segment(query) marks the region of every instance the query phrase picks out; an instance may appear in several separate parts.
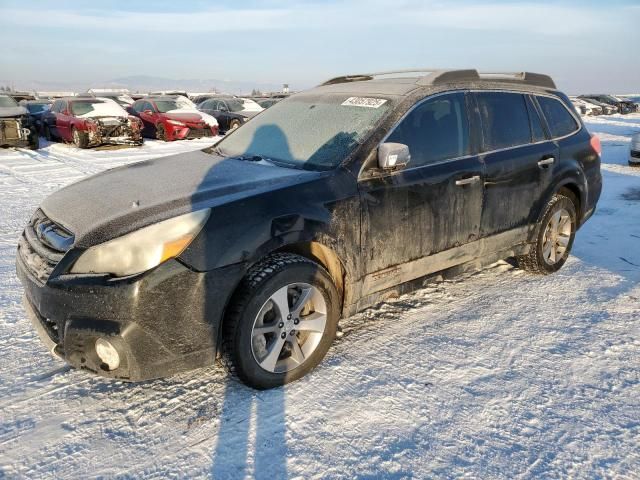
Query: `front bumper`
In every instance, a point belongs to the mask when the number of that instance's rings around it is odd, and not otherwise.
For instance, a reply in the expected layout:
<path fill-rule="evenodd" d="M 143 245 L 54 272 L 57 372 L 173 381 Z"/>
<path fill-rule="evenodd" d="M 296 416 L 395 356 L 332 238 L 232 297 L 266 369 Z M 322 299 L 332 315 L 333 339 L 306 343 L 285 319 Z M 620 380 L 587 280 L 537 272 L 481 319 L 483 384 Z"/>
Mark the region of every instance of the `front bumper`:
<path fill-rule="evenodd" d="M 28 124 L 23 123 L 20 119 L 12 118 L 6 118 L 4 119 L 0 119 L 0 146 L 4 147 L 8 146 L 19 147 L 28 147 L 30 144 L 30 137 L 36 134 L 31 129 Z"/>
<path fill-rule="evenodd" d="M 167 135 L 167 140 L 175 140 L 192 139 L 210 137 L 214 137 L 218 134 L 217 127 L 197 127 L 188 125 L 184 127 L 169 124 L 171 127 L 166 129 Z"/>
<path fill-rule="evenodd" d="M 244 274 L 244 266 L 239 264 L 207 272 L 195 272 L 176 260 L 170 260 L 156 268 L 140 275 L 119 279 L 90 276 L 62 276 L 44 281 L 33 275 L 19 253 L 17 257 L 17 274 L 25 290 L 24 301 L 26 310 L 37 332 L 48 349 L 74 367 L 87 370 L 102 376 L 132 381 L 138 381 L 167 376 L 183 371 L 210 365 L 215 361 L 221 322 L 227 302 L 235 286 Z M 120 367 L 110 371 L 95 353 L 95 343 L 98 338 L 104 338 L 117 348 L 120 358 Z"/>

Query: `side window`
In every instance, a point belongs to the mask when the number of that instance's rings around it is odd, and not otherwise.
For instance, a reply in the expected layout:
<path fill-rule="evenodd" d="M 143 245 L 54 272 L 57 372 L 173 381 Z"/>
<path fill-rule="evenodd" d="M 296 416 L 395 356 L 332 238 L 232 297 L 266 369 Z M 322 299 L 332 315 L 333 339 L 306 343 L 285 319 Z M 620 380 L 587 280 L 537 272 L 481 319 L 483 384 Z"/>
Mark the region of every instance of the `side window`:
<path fill-rule="evenodd" d="M 67 110 L 67 104 L 69 103 L 63 100 L 59 102 L 61 103 L 60 104 L 59 107 L 58 112 L 63 113 Z"/>
<path fill-rule="evenodd" d="M 50 109 L 51 112 L 54 113 L 58 112 L 60 102 L 59 100 L 55 100 Z"/>
<path fill-rule="evenodd" d="M 132 106 L 133 110 L 139 113 L 143 111 L 144 110 L 143 105 L 144 107 L 144 102 L 137 102 Z"/>
<path fill-rule="evenodd" d="M 484 151 L 488 151 L 531 143 L 531 130 L 524 95 L 515 93 L 491 92 L 481 92 L 476 94 L 477 101 L 482 123 L 483 141 Z"/>
<path fill-rule="evenodd" d="M 561 137 L 569 134 L 577 130 L 580 127 L 574 118 L 560 101 L 556 99 L 548 97 L 538 96 L 537 99 L 546 120 L 553 137 Z"/>
<path fill-rule="evenodd" d="M 530 118 L 532 135 L 533 141 L 536 142 L 544 141 L 546 137 L 540 116 L 530 96 L 527 96 L 526 99 Z"/>
<path fill-rule="evenodd" d="M 411 158 L 410 166 L 421 166 L 452 158 L 462 157 L 469 154 L 469 130 L 466 110 L 465 97 L 463 93 L 456 93 L 439 96 L 425 101 L 412 110 L 393 131 L 386 141 L 405 144 L 409 147 Z"/>

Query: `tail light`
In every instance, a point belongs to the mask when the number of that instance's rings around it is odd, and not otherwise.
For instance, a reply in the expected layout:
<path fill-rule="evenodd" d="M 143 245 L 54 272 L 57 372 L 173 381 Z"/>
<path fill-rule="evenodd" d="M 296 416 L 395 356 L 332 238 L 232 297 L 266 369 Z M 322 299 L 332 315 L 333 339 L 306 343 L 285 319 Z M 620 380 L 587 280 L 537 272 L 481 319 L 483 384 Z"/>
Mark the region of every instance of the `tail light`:
<path fill-rule="evenodd" d="M 211 130 L 213 135 L 216 136 L 219 134 L 219 126 L 217 125 L 213 126 L 212 125 Z"/>
<path fill-rule="evenodd" d="M 593 149 L 598 155 L 599 156 L 601 156 L 602 151 L 601 142 L 598 136 L 591 134 L 590 144 Z"/>

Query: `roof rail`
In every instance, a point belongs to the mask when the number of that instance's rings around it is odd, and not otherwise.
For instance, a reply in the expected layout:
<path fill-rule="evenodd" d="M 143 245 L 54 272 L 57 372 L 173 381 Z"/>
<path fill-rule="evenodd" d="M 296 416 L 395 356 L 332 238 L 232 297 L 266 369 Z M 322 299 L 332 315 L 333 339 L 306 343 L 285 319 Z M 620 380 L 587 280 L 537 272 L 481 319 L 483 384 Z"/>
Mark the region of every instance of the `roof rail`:
<path fill-rule="evenodd" d="M 321 86 L 359 81 L 373 80 L 376 77 L 391 75 L 398 75 L 410 73 L 419 73 L 423 74 L 416 82 L 416 84 L 425 86 L 430 85 L 437 85 L 450 83 L 489 80 L 512 83 L 520 83 L 547 88 L 557 88 L 554 82 L 549 75 L 527 72 L 479 72 L 474 69 L 439 69 L 419 68 L 417 69 L 410 69 L 359 74 L 354 74 L 336 77 L 330 79 L 322 83 Z"/>

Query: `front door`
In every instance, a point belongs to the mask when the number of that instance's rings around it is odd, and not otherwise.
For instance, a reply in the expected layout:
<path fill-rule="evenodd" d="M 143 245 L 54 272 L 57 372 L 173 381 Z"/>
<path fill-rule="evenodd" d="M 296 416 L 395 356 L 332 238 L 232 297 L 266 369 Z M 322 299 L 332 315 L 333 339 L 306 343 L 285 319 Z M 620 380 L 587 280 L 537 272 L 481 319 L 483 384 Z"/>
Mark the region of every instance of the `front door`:
<path fill-rule="evenodd" d="M 362 245 L 366 275 L 363 288 L 365 295 L 461 263 L 474 257 L 475 242 L 479 235 L 483 193 L 483 165 L 477 156 L 472 154 L 465 93 L 458 92 L 436 96 L 421 102 L 402 119 L 385 141 L 408 145 L 411 156 L 409 164 L 397 171 L 376 171 L 358 181 L 362 204 Z"/>

